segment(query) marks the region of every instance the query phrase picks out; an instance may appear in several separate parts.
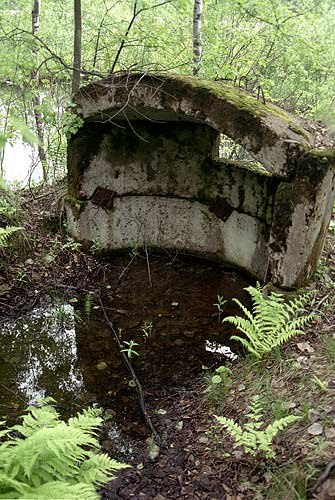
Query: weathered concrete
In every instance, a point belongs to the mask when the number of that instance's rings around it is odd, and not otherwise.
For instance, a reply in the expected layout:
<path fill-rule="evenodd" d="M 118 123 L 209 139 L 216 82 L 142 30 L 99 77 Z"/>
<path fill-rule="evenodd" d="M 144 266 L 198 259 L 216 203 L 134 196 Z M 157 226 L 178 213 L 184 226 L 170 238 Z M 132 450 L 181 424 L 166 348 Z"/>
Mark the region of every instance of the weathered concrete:
<path fill-rule="evenodd" d="M 273 106 L 263 104 L 240 90 L 218 82 L 209 82 L 190 77 L 167 77 L 130 75 L 97 82 L 81 90 L 76 99 L 82 110 L 86 125 L 70 140 L 68 152 L 69 190 L 67 208 L 70 230 L 78 240 L 99 241 L 106 250 L 126 249 L 136 245 L 174 249 L 201 255 L 241 267 L 260 279 L 271 278 L 277 285 L 289 288 L 304 284 L 315 271 L 329 220 L 334 193 L 334 151 L 312 151 L 312 139 L 293 118 Z M 264 170 L 251 163 L 227 161 L 218 158 L 220 132 L 230 136 L 247 149 L 263 164 Z"/>
<path fill-rule="evenodd" d="M 230 137 L 250 151 L 271 173 L 284 177 L 290 175 L 292 170 L 291 159 L 295 154 L 299 155 L 304 148 L 312 146 L 312 137 L 292 117 L 273 105 L 262 103 L 246 92 L 225 83 L 199 79 L 182 75 L 167 76 L 127 74 L 122 76 L 112 76 L 106 80 L 101 80 L 84 88 L 76 95 L 75 100 L 80 107 L 85 119 L 115 122 L 127 120 L 132 122 L 137 120 L 190 121 L 206 124 Z"/>

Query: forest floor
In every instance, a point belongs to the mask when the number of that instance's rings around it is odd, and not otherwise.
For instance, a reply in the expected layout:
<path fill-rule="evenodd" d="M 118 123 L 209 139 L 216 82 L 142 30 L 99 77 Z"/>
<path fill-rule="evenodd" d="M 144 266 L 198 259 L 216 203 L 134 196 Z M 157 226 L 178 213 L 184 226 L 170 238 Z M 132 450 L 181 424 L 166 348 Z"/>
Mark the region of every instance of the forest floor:
<path fill-rule="evenodd" d="M 258 363 L 240 354 L 235 361 L 224 357 L 214 357 L 212 363 L 203 357 L 197 370 L 182 370 L 183 359 L 177 359 L 172 346 L 162 348 L 169 352 L 170 369 L 174 362 L 180 371 L 165 373 L 171 383 L 162 383 L 159 370 L 163 353 L 157 357 L 157 374 L 153 358 L 147 364 L 133 361 L 143 386 L 147 411 L 160 439 L 156 444 L 151 441 L 143 418 L 134 418 L 135 423 L 124 413 L 124 421 L 131 435 L 132 453 L 116 457 L 132 466 L 120 472 L 117 479 L 101 489 L 102 499 L 194 500 L 309 499 L 328 500 L 335 496 L 335 233 L 330 230 L 315 284 L 310 286 L 317 292 L 308 309 L 317 315 L 303 337 L 295 338 L 279 352 Z M 200 329 L 211 329 L 218 319 L 214 307 L 212 315 L 206 308 L 213 304 L 221 283 L 215 281 L 217 289 L 207 289 L 201 278 L 204 269 L 214 278 L 216 270 L 207 263 L 200 264 L 174 256 L 127 256 L 111 259 L 97 256 L 96 249 L 80 249 L 64 232 L 61 211 L 62 188 L 47 191 L 25 193 L 21 199 L 23 231 L 13 237 L 11 245 L 3 251 L 0 281 L 0 321 L 4 323 L 25 315 L 42 304 L 45 296 L 61 294 L 65 301 L 82 300 L 84 294 L 114 280 L 118 286 L 124 281 L 128 299 L 113 294 L 113 283 L 104 297 L 107 311 L 120 311 L 112 319 L 131 328 L 140 326 L 135 322 L 137 311 L 123 321 L 125 303 L 135 304 L 141 288 L 145 288 L 143 310 L 155 301 L 155 293 L 161 293 L 166 301 L 163 311 L 160 305 L 157 311 L 157 328 L 175 333 L 173 346 L 190 350 L 187 339 Z M 255 457 L 245 453 L 217 423 L 214 414 L 235 419 L 239 424 L 246 423 L 247 407 L 254 395 L 260 395 L 266 424 L 288 415 L 299 415 L 301 419 L 277 435 L 273 447 L 277 457 L 270 460 L 259 454 Z M 231 368 L 232 374 L 224 384 L 212 385 L 211 376 L 221 364 Z M 115 456 L 109 433 L 112 423 L 107 418 L 101 436 L 102 448 Z M 199 287 L 188 291 L 190 275 L 199 275 Z M 133 279 L 127 268 L 130 261 L 135 262 Z M 183 320 L 179 303 L 183 301 L 187 304 L 183 310 L 188 312 Z M 207 302 L 196 292 L 202 288 L 202 295 L 213 294 Z M 147 288 L 149 268 L 153 285 L 151 292 Z M 233 271 L 228 270 L 227 283 L 236 279 Z M 181 341 L 178 337 L 178 327 L 188 334 Z M 183 291 L 178 277 L 186 280 Z M 238 294 L 233 287 L 229 295 Z M 169 306 L 180 311 L 171 313 Z M 201 359 L 195 350 L 194 359 Z"/>

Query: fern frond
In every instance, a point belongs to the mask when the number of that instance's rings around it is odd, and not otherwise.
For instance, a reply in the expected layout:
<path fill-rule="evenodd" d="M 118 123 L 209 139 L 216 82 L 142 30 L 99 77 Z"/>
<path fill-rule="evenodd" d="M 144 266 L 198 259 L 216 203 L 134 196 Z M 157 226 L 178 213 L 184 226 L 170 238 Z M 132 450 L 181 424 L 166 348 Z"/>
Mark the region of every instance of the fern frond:
<path fill-rule="evenodd" d="M 285 417 L 284 417 L 273 422 L 272 424 L 268 425 L 264 432 L 264 436 L 271 442 L 278 433 L 279 432 L 283 430 L 290 425 L 301 419 L 301 417 L 299 416 L 290 415 Z"/>
<path fill-rule="evenodd" d="M 70 419 L 68 423 L 60 421 L 57 412 L 50 406 L 43 405 L 39 408 L 30 407 L 28 415 L 22 416 L 23 424 L 8 429 L 7 434 L 19 431 L 22 437 L 16 437 L 0 443 L 0 498 L 44 499 L 49 498 L 63 498 L 80 500 L 85 499 L 94 500 L 99 498 L 95 491 L 95 485 L 113 479 L 113 473 L 124 465 L 112 460 L 106 455 L 96 454 L 99 444 L 94 434 L 101 421 L 96 410 L 88 410 L 74 418 Z"/>
<path fill-rule="evenodd" d="M 80 467 L 79 472 L 77 477 L 80 482 L 96 484 L 100 484 L 109 481 L 114 478 L 114 471 L 122 469 L 130 466 L 125 464 L 121 464 L 117 461 L 113 460 L 106 454 L 95 454 L 91 453 L 89 457 Z"/>
<path fill-rule="evenodd" d="M 70 427 L 79 428 L 83 430 L 91 430 L 97 429 L 101 424 L 103 420 L 100 416 L 101 412 L 99 409 L 90 408 L 90 409 L 85 410 L 80 414 L 75 417 L 73 417 L 68 420 L 68 424 Z"/>
<path fill-rule="evenodd" d="M 31 435 L 36 432 L 36 430 L 46 427 L 52 427 L 56 426 L 59 422 L 58 421 L 59 415 L 55 409 L 51 406 L 44 406 L 40 407 L 30 406 L 27 409 L 28 413 L 22 417 L 22 424 L 13 426 L 13 429 L 19 432 L 24 436 L 27 437 Z"/>
<path fill-rule="evenodd" d="M 85 483 L 79 483 L 74 485 L 70 485 L 60 481 L 53 481 L 36 488 L 31 488 L 30 491 L 25 493 L 24 499 L 38 500 L 39 499 L 43 500 L 47 499 L 78 500 L 99 500 L 99 496 L 92 485 L 89 485 Z"/>
<path fill-rule="evenodd" d="M 252 314 L 238 299 L 234 298 L 231 300 L 237 304 L 248 319 L 251 324 L 253 323 L 254 319 L 253 315 Z M 225 320 L 224 318 L 223 323 Z"/>
<path fill-rule="evenodd" d="M 308 293 L 295 299 L 289 303 L 285 303 L 283 295 L 272 291 L 269 297 L 264 296 L 263 291 L 258 282 L 255 288 L 251 286 L 244 289 L 251 295 L 253 305 L 251 311 L 246 308 L 239 300 L 233 299 L 236 304 L 240 307 L 246 318 L 242 318 L 239 316 L 229 316 L 224 318 L 223 322 L 227 321 L 235 326 L 244 336 L 235 335 L 230 338 L 239 342 L 254 356 L 258 359 L 280 345 L 289 340 L 292 336 L 305 333 L 303 330 L 307 323 L 315 319 L 313 314 L 306 315 L 304 307 L 310 299 L 312 294 Z"/>
<path fill-rule="evenodd" d="M 272 441 L 277 434 L 288 426 L 300 419 L 301 417 L 291 415 L 277 420 L 267 426 L 265 430 L 260 430 L 264 423 L 261 419 L 263 414 L 263 408 L 259 396 L 255 396 L 248 407 L 249 411 L 247 414 L 249 421 L 241 427 L 234 420 L 223 417 L 215 416 L 216 420 L 223 426 L 235 441 L 235 446 L 242 446 L 245 452 L 255 455 L 260 451 L 263 451 L 268 458 L 275 458 L 275 454 L 271 447 Z"/>
<path fill-rule="evenodd" d="M 5 247 L 8 242 L 8 240 L 13 233 L 17 231 L 23 230 L 25 228 L 21 227 L 8 226 L 4 227 L 6 228 L 0 227 L 0 247 Z"/>
<path fill-rule="evenodd" d="M 236 439 L 241 437 L 243 433 L 242 427 L 239 426 L 234 420 L 224 417 L 213 415 L 216 419 L 223 427 L 227 429 L 230 434 Z"/>

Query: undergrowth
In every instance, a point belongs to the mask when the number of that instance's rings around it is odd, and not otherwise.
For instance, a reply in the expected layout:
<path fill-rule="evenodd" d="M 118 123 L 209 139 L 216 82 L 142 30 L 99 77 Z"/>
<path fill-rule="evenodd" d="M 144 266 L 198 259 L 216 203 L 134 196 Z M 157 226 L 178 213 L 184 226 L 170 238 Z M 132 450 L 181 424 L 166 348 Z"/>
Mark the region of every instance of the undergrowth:
<path fill-rule="evenodd" d="M 245 452 L 254 456 L 260 452 L 264 452 L 265 457 L 275 459 L 275 453 L 271 446 L 274 439 L 279 432 L 300 419 L 300 416 L 289 415 L 278 419 L 264 428 L 264 423 L 262 419 L 263 415 L 263 408 L 260 400 L 260 396 L 257 395 L 252 398 L 252 401 L 247 408 L 248 412 L 247 415 L 249 422 L 241 426 L 232 419 L 220 416 L 215 416 L 216 420 L 225 428 L 228 433 L 235 441 L 235 446 L 242 446 Z"/>
<path fill-rule="evenodd" d="M 94 409 L 85 410 L 76 417 L 70 418 L 67 423 L 60 420 L 57 412 L 50 404 L 50 398 L 39 407 L 29 406 L 27 414 L 22 417 L 22 424 L 13 426 L 0 432 L 0 437 L 4 440 L 0 445 L 0 498 L 15 499 L 49 499 L 98 500 L 99 496 L 96 491 L 97 486 L 114 478 L 113 472 L 126 466 L 111 459 L 105 454 L 98 454 L 99 444 L 95 436 L 95 432 L 103 420 L 99 416 L 99 411 Z"/>
<path fill-rule="evenodd" d="M 238 316 L 228 316 L 222 321 L 231 323 L 245 336 L 234 335 L 230 339 L 240 342 L 250 354 L 259 359 L 281 345 L 295 335 L 303 334 L 305 325 L 313 320 L 315 314 L 306 314 L 305 309 L 306 304 L 311 300 L 313 294 L 309 293 L 302 295 L 295 299 L 286 303 L 282 294 L 273 292 L 267 297 L 258 283 L 256 287 L 250 286 L 244 289 L 251 295 L 253 305 L 251 311 L 246 308 L 237 298 L 232 299 L 240 308 L 244 314 L 245 318 Z"/>

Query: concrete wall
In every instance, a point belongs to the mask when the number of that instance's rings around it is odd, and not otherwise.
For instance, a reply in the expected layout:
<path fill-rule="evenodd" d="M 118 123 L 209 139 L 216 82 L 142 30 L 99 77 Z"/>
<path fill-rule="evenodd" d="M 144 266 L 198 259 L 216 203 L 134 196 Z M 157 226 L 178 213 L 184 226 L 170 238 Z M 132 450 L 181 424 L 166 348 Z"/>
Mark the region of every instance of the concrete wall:
<path fill-rule="evenodd" d="M 104 249 L 112 251 L 129 249 L 135 245 L 171 249 L 203 256 L 242 268 L 261 280 L 270 279 L 278 286 L 289 288 L 304 285 L 314 274 L 322 250 L 334 200 L 335 184 L 334 151 L 312 150 L 301 155 L 292 157 L 290 170 L 295 172 L 291 179 L 276 177 L 249 163 L 228 161 L 218 158 L 219 132 L 206 125 L 189 122 L 162 122 L 148 121 L 128 123 L 120 121 L 116 124 L 87 122 L 69 142 L 68 153 L 69 190 L 67 204 L 67 212 L 70 231 L 80 241 L 98 241 Z"/>
<path fill-rule="evenodd" d="M 98 240 L 106 250 L 126 249 L 135 245 L 173 249 L 215 259 L 244 268 L 259 278 L 263 278 L 268 265 L 269 254 L 267 242 L 274 204 L 276 182 L 268 175 L 261 175 L 253 171 L 250 164 L 240 164 L 218 159 L 218 142 L 219 134 L 208 126 L 191 123 L 169 123 L 161 124 L 136 122 L 135 132 L 124 122 L 121 127 L 111 125 L 103 126 L 88 123 L 69 144 L 69 175 L 76 181 L 71 183 L 68 204 L 68 219 L 71 230 L 76 238 L 89 241 Z M 87 152 L 87 141 L 92 139 L 90 134 L 94 126 L 94 151 Z M 108 200 L 101 201 L 96 194 L 96 187 L 103 188 Z"/>

